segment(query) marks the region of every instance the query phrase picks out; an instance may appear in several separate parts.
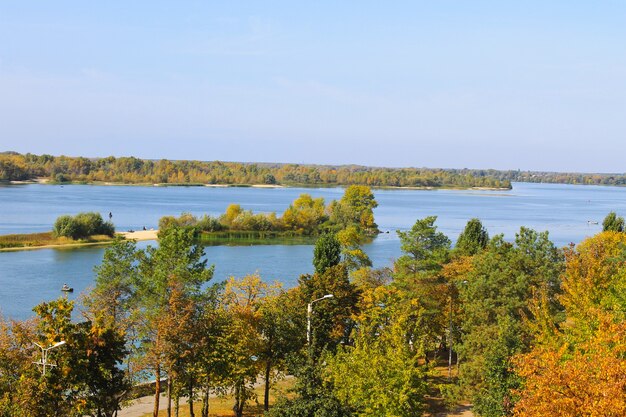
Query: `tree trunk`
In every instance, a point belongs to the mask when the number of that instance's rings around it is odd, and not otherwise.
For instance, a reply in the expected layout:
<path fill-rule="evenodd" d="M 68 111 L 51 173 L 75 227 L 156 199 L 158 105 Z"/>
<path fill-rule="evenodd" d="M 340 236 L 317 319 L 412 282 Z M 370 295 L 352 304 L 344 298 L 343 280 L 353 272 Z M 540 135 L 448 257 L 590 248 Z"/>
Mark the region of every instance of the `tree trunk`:
<path fill-rule="evenodd" d="M 267 411 L 269 410 L 269 397 L 270 385 L 271 365 L 271 361 L 268 359 L 266 363 L 265 374 L 265 379 L 264 400 L 264 410 Z"/>
<path fill-rule="evenodd" d="M 208 417 L 209 409 L 209 388 L 207 383 L 207 385 L 203 391 L 201 417 Z"/>
<path fill-rule="evenodd" d="M 176 394 L 174 406 L 175 412 L 175 417 L 179 417 L 180 399 L 180 394 Z"/>
<path fill-rule="evenodd" d="M 168 399 L 167 410 L 167 417 L 172 417 L 172 380 L 171 375 L 168 375 L 167 384 L 167 395 Z"/>
<path fill-rule="evenodd" d="M 153 417 L 158 417 L 159 407 L 160 392 L 161 388 L 160 377 L 161 376 L 160 371 L 160 365 L 157 365 L 155 372 L 156 381 L 155 382 L 155 395 L 153 413 Z"/>
<path fill-rule="evenodd" d="M 237 383 L 235 387 L 235 403 L 233 407 L 233 411 L 234 411 L 236 417 L 242 417 L 243 415 L 244 401 L 243 402 L 244 390 L 241 383 Z"/>
<path fill-rule="evenodd" d="M 194 390 L 193 377 L 190 377 L 189 386 L 189 393 L 188 404 L 189 402 L 190 417 L 195 417 L 194 411 L 193 408 L 193 392 Z"/>

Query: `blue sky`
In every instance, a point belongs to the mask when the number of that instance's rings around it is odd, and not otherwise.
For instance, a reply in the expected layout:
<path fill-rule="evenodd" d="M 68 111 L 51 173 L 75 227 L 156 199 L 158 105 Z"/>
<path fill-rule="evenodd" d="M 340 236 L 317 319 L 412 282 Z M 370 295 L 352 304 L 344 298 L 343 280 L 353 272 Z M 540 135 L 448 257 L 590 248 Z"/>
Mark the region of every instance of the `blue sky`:
<path fill-rule="evenodd" d="M 464 168 L 487 168 L 601 172 L 623 172 L 626 143 L 626 3 L 621 1 L 354 1 L 106 1 L 0 1 L 0 150 L 89 156 L 126 155 L 153 158 Z"/>

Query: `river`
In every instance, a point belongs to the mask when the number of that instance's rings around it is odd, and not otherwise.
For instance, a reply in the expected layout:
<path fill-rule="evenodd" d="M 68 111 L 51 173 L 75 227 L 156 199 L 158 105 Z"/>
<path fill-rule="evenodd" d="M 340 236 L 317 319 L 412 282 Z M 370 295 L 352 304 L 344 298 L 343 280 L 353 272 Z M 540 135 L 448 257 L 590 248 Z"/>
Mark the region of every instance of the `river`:
<path fill-rule="evenodd" d="M 454 241 L 468 220 L 473 217 L 479 217 L 491 235 L 502 233 L 507 240 L 513 240 L 521 225 L 540 231 L 548 230 L 553 241 L 560 246 L 579 241 L 600 231 L 602 220 L 610 210 L 626 215 L 626 188 L 595 186 L 515 183 L 510 191 L 460 190 L 374 190 L 379 206 L 375 210 L 375 219 L 383 233 L 364 248 L 377 267 L 390 265 L 400 254 L 400 244 L 395 231 L 409 229 L 416 220 L 431 215 L 439 216 L 436 225 Z M 228 204 L 237 203 L 256 212 L 283 212 L 300 193 L 308 193 L 328 201 L 341 198 L 343 188 L 159 187 L 26 184 L 0 186 L 0 234 L 37 232 L 50 230 L 56 218 L 63 214 L 74 214 L 85 211 L 98 211 L 106 218 L 111 211 L 117 230 L 156 228 L 160 217 L 185 213 L 218 215 L 223 213 Z M 0 310 L 5 317 L 20 319 L 32 316 L 32 307 L 42 301 L 59 297 L 62 284 L 66 282 L 76 289 L 70 297 L 75 298 L 93 284 L 93 267 L 101 262 L 104 247 L 84 247 L 71 249 L 45 249 L 0 253 Z M 300 274 L 312 272 L 312 245 L 263 245 L 259 246 L 208 246 L 205 251 L 209 263 L 215 265 L 215 280 L 257 272 L 266 280 L 279 280 L 287 287 L 295 285 Z M 156 242 L 139 242 L 140 248 Z"/>

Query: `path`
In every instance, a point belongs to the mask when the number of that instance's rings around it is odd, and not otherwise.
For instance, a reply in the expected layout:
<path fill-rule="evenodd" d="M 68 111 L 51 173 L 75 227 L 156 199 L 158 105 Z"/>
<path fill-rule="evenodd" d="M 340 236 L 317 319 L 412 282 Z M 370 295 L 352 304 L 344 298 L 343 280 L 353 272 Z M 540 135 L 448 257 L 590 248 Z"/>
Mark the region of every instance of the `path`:
<path fill-rule="evenodd" d="M 118 417 L 142 417 L 148 414 L 153 412 L 154 402 L 154 396 L 145 396 L 132 401 L 131 405 L 123 408 L 122 410 L 118 411 Z M 159 406 L 159 410 L 165 410 L 167 407 L 167 396 L 164 394 L 162 394 L 160 399 Z M 181 406 L 187 403 L 186 399 L 181 399 Z"/>

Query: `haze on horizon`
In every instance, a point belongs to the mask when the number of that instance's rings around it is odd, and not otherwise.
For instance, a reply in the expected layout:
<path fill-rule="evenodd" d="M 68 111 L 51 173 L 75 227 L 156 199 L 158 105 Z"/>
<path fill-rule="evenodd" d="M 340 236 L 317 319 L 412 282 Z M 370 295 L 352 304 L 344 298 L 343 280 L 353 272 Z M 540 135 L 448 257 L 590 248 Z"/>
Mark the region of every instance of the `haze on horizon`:
<path fill-rule="evenodd" d="M 626 56 L 622 51 L 626 36 L 626 3 L 567 1 L 539 2 L 454 1 L 342 2 L 295 2 L 113 1 L 104 3 L 73 1 L 41 2 L 0 2 L 0 150 L 95 157 L 131 155 L 149 159 L 182 159 L 459 168 L 482 168 L 590 172 L 623 172 L 626 147 Z"/>

